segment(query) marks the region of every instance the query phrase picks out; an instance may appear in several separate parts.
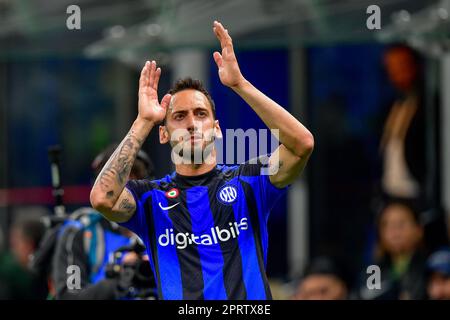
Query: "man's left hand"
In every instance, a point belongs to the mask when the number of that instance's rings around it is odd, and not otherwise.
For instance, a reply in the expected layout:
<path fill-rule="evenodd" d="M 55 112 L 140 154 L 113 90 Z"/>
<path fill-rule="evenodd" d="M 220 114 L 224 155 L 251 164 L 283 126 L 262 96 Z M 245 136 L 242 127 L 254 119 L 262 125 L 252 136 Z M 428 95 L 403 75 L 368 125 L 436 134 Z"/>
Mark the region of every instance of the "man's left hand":
<path fill-rule="evenodd" d="M 234 51 L 233 47 L 232 40 L 228 32 L 220 22 L 214 21 L 213 31 L 217 37 L 221 44 L 222 52 L 220 53 L 216 51 L 213 55 L 215 61 L 218 67 L 218 72 L 221 83 L 231 88 L 237 87 L 245 81 L 245 79 L 241 73 Z"/>

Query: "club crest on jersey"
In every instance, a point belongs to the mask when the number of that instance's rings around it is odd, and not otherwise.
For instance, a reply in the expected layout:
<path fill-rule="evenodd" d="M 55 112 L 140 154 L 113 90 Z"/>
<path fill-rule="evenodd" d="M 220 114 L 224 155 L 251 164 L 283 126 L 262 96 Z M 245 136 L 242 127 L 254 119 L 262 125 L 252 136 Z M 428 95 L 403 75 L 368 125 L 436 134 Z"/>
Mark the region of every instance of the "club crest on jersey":
<path fill-rule="evenodd" d="M 165 193 L 165 195 L 167 198 L 171 198 L 172 199 L 178 197 L 179 193 L 179 190 L 177 188 L 173 188 L 171 189 Z"/>
<path fill-rule="evenodd" d="M 220 188 L 217 193 L 217 199 L 223 204 L 229 205 L 235 202 L 237 198 L 237 187 L 231 184 L 226 184 Z"/>

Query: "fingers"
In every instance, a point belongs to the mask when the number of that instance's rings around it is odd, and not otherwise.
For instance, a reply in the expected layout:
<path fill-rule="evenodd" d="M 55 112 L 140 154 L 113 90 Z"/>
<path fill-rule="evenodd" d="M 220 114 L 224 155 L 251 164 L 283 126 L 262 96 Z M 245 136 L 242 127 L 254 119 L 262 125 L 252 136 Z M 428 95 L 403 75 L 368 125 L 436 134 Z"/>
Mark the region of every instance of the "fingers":
<path fill-rule="evenodd" d="M 218 21 L 214 21 L 213 28 L 213 30 L 221 44 L 222 49 L 227 46 L 227 45 L 232 46 L 232 39 L 229 34 L 227 29 L 225 29 L 223 25 L 219 22 Z"/>
<path fill-rule="evenodd" d="M 220 53 L 216 51 L 213 53 L 213 57 L 218 67 L 221 68 L 222 66 L 222 57 Z"/>
<path fill-rule="evenodd" d="M 155 78 L 156 66 L 156 62 L 153 60 L 150 65 L 149 78 L 149 85 L 152 89 L 154 86 Z"/>
<path fill-rule="evenodd" d="M 221 33 L 220 35 L 219 30 L 219 29 L 217 21 L 214 21 L 214 23 L 213 30 L 218 40 L 222 43 Z"/>
<path fill-rule="evenodd" d="M 139 89 L 144 89 L 147 85 L 148 87 L 148 79 L 149 63 L 150 65 L 149 61 L 147 61 L 144 66 L 141 72 L 140 76 L 139 85 Z"/>
<path fill-rule="evenodd" d="M 157 91 L 158 89 L 158 85 L 161 74 L 161 68 L 158 67 L 155 72 L 155 76 L 153 86 L 154 90 Z"/>
<path fill-rule="evenodd" d="M 157 92 L 159 80 L 161 75 L 161 68 L 156 68 L 156 62 L 154 61 L 147 61 L 144 66 L 141 72 L 139 83 L 139 88 L 142 89 L 149 89 L 149 88 L 153 89 Z"/>
<path fill-rule="evenodd" d="M 162 108 L 166 111 L 170 103 L 171 97 L 172 97 L 171 94 L 166 94 L 161 101 L 161 104 L 160 104 Z"/>

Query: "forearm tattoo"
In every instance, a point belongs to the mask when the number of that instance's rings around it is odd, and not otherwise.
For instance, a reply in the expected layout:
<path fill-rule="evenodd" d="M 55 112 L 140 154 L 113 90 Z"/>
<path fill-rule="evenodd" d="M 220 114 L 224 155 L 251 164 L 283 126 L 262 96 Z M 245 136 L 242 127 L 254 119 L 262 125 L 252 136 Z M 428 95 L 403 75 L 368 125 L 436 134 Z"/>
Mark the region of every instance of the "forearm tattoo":
<path fill-rule="evenodd" d="M 132 130 L 131 130 L 117 148 L 100 173 L 96 181 L 99 185 L 101 190 L 105 193 L 107 198 L 112 199 L 110 198 L 118 197 L 123 188 L 126 183 L 137 154 L 143 142 L 137 138 Z"/>

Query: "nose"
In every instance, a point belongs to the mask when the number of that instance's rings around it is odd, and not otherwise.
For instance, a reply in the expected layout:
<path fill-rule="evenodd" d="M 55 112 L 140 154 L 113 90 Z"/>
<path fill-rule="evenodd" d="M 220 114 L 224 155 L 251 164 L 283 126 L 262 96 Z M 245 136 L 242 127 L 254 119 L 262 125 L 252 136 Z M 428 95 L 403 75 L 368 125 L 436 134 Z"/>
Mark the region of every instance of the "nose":
<path fill-rule="evenodd" d="M 199 131 L 200 122 L 196 120 L 194 115 L 193 114 L 189 114 L 187 117 L 187 129 L 189 132 L 191 134 L 195 132 Z"/>
<path fill-rule="evenodd" d="M 191 134 L 195 128 L 195 123 L 193 115 L 190 112 L 186 117 L 186 122 L 187 128 L 186 128 Z"/>

